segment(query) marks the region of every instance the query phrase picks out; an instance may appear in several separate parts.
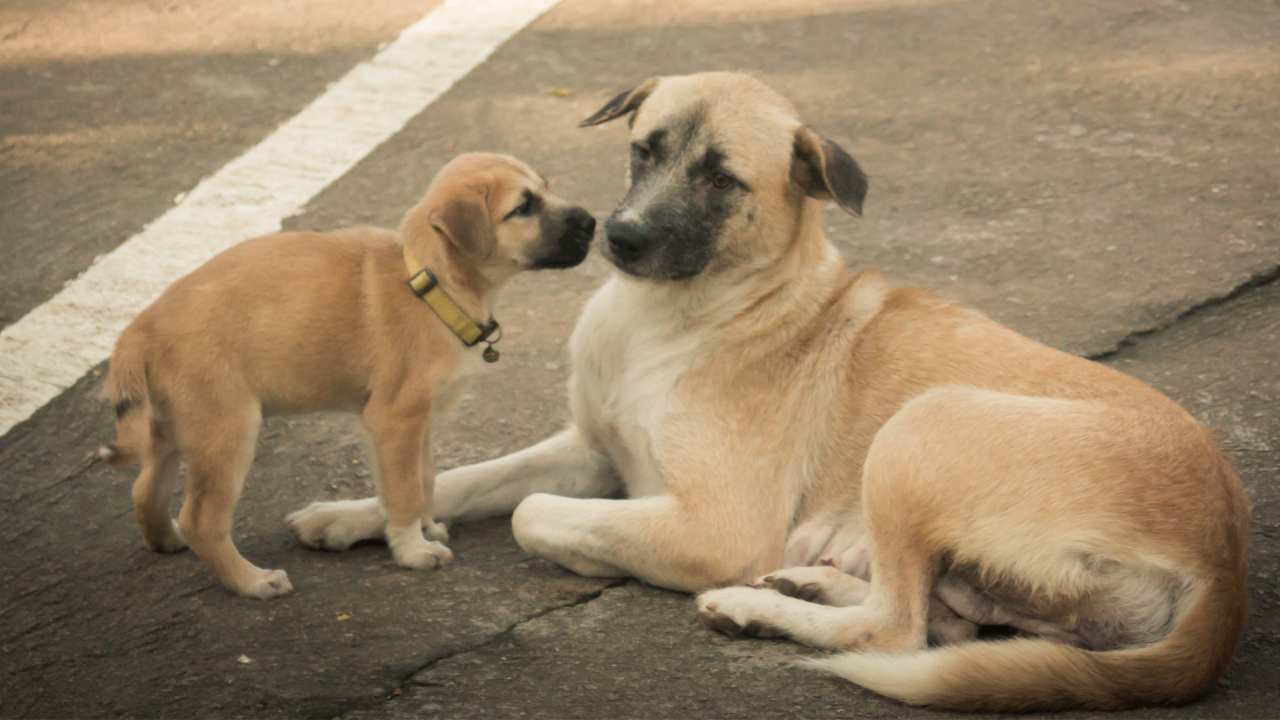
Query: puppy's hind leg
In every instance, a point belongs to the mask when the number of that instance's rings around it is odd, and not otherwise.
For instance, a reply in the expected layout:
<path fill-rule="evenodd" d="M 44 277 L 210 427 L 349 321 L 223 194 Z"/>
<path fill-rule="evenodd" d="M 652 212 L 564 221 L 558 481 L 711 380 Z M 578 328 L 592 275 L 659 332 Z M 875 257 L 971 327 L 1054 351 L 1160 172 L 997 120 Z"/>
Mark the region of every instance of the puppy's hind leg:
<path fill-rule="evenodd" d="M 227 588 L 243 596 L 267 599 L 291 592 L 292 586 L 285 571 L 262 569 L 247 561 L 236 548 L 231 537 L 233 514 L 248 470 L 252 462 L 262 415 L 255 402 L 229 408 L 227 403 L 195 401 L 192 405 L 200 406 L 183 413 L 180 408 L 173 416 L 182 418 L 178 434 L 181 451 L 188 464 L 187 495 L 179 516 L 179 528 L 194 552 L 208 565 Z"/>
<path fill-rule="evenodd" d="M 169 553 L 184 550 L 187 545 L 170 514 L 169 508 L 181 458 L 175 449 L 158 438 L 154 438 L 142 455 L 142 468 L 132 487 L 132 495 L 135 517 L 141 529 L 146 547 L 152 551 Z"/>

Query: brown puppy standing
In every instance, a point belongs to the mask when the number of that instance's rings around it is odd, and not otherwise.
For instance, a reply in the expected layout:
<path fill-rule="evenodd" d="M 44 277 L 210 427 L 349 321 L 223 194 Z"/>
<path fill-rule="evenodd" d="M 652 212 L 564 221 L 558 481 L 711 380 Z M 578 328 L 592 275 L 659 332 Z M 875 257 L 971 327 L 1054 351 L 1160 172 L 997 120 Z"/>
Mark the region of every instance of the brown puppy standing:
<path fill-rule="evenodd" d="M 398 565 L 431 569 L 451 560 L 444 529 L 431 521 L 433 472 L 429 441 L 430 419 L 457 400 L 459 380 L 481 366 L 481 343 L 496 340 L 490 312 L 496 291 L 522 269 L 574 267 L 586 257 L 595 222 L 589 213 L 550 194 L 545 179 L 515 157 L 467 153 L 442 168 L 420 203 L 406 214 L 399 232 L 367 228 L 321 233 L 290 232 L 250 239 L 224 252 L 173 285 L 125 329 L 113 353 L 105 389 L 116 410 L 117 442 L 99 451 L 112 464 L 142 463 L 133 488 L 134 510 L 148 548 L 169 553 L 189 545 L 229 589 L 246 596 L 270 599 L 293 589 L 284 570 L 259 569 L 240 555 L 231 538 L 232 519 L 264 415 L 327 410 L 358 412 L 371 437 L 386 519 L 385 535 Z M 176 525 L 168 509 L 180 458 L 188 463 L 187 496 Z M 297 533 L 312 545 L 326 544 L 327 538 L 299 531 L 297 517 L 290 517 Z"/>

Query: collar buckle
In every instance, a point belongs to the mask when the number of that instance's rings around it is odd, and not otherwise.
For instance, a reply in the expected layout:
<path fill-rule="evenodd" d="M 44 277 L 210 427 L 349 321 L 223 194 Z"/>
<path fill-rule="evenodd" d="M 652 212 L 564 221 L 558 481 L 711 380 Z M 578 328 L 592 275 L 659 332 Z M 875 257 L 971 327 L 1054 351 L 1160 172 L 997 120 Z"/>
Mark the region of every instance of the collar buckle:
<path fill-rule="evenodd" d="M 436 275 L 428 269 L 424 267 L 412 275 L 409 279 L 407 283 L 411 290 L 417 297 L 421 299 L 433 289 L 439 285 L 439 281 Z"/>

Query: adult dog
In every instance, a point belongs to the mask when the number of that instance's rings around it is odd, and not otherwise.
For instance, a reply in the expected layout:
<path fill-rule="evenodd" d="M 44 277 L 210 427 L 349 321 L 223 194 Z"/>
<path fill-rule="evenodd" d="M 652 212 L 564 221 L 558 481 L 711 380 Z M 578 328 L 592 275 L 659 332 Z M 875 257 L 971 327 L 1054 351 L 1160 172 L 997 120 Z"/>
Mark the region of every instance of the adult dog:
<path fill-rule="evenodd" d="M 715 589 L 698 597 L 699 613 L 720 631 L 786 635 L 814 647 L 863 651 L 820 661 L 828 670 L 907 702 L 966 709 L 1105 708 L 1189 701 L 1208 688 L 1226 667 L 1244 622 L 1248 507 L 1244 491 L 1209 432 L 1164 395 L 1116 371 L 1035 343 L 981 315 L 917 289 L 893 289 L 875 272 L 852 274 L 822 231 L 822 200 L 858 215 L 868 186 L 861 169 L 841 148 L 801 123 L 788 101 L 750 77 L 718 73 L 650 80 L 616 97 L 582 124 L 631 119 L 629 192 L 608 222 L 606 256 L 619 269 L 586 305 L 571 341 L 573 425 L 540 444 L 508 456 L 441 474 L 437 487 L 437 516 L 458 520 L 509 512 L 521 547 L 584 575 L 634 577 L 687 592 L 744 582 L 779 567 L 750 586 Z M 380 527 L 376 502 L 343 518 L 342 533 L 374 537 Z M 975 624 L 1007 624 L 1034 636 L 1002 642 L 973 642 Z"/>

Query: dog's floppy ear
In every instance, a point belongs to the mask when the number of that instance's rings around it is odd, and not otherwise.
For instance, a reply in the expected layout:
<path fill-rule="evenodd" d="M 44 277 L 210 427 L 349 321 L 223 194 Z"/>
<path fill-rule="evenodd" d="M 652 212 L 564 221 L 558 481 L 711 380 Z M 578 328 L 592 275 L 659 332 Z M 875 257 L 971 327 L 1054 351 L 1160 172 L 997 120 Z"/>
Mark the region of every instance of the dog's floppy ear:
<path fill-rule="evenodd" d="M 838 145 L 806 126 L 800 126 L 795 133 L 791 173 L 791 178 L 809 197 L 834 200 L 847 212 L 858 216 L 862 214 L 863 202 L 868 191 L 868 179 L 855 160 Z"/>
<path fill-rule="evenodd" d="M 428 218 L 432 228 L 464 254 L 473 258 L 482 259 L 491 254 L 496 243 L 496 238 L 487 206 L 488 194 L 486 189 L 472 187 L 453 195 L 445 202 L 431 212 Z"/>
<path fill-rule="evenodd" d="M 579 123 L 579 127 L 588 127 L 605 123 L 635 112 L 657 86 L 658 78 L 650 78 L 634 88 L 618 94 L 593 114 Z"/>

